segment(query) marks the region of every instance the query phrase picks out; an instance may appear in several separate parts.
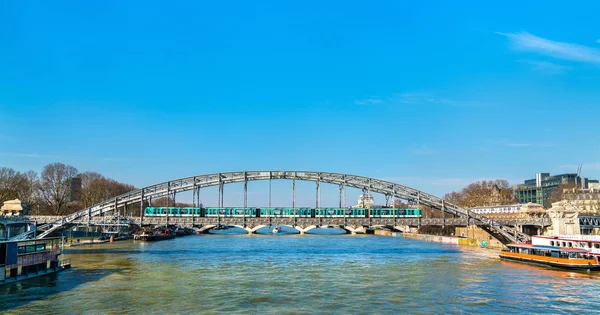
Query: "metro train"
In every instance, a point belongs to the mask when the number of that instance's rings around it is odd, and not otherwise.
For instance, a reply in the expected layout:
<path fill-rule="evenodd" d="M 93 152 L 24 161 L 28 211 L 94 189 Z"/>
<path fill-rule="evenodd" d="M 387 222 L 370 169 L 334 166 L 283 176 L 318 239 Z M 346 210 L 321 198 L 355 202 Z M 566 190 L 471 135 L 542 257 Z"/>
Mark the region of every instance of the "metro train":
<path fill-rule="evenodd" d="M 417 208 L 374 208 L 370 209 L 362 208 L 262 208 L 208 208 L 164 207 L 146 207 L 144 210 L 144 216 L 161 216 L 184 217 L 190 216 L 207 217 L 309 217 L 313 218 L 317 217 L 384 217 L 415 218 L 422 217 L 422 210 Z"/>

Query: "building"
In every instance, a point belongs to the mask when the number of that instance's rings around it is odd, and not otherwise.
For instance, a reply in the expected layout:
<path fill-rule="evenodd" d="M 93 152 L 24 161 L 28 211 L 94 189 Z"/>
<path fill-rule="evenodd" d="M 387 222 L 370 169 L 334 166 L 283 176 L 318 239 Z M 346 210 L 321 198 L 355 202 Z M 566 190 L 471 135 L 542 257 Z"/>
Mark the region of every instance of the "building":
<path fill-rule="evenodd" d="M 372 195 L 370 193 L 366 192 L 363 194 L 362 194 L 358 197 L 358 201 L 356 206 L 354 207 L 357 208 L 364 208 L 369 209 L 373 207 L 374 205 L 374 199 Z"/>
<path fill-rule="evenodd" d="M 81 196 L 82 186 L 82 182 L 81 177 L 74 177 L 69 180 L 69 197 L 68 201 L 71 202 L 80 200 Z"/>
<path fill-rule="evenodd" d="M 18 216 L 27 215 L 29 214 L 29 210 L 26 204 L 22 201 L 18 199 L 14 199 L 14 200 L 5 201 L 3 205 L 0 209 L 0 215 L 7 216 Z"/>
<path fill-rule="evenodd" d="M 545 215 L 545 211 L 541 204 L 529 203 L 521 204 L 499 205 L 476 207 L 469 209 L 471 211 L 489 218 L 520 218 L 534 216 L 541 216 Z"/>
<path fill-rule="evenodd" d="M 588 180 L 587 178 L 579 176 L 575 173 L 570 173 L 551 176 L 549 173 L 537 173 L 534 179 L 525 180 L 523 184 L 518 186 L 515 190 L 515 194 L 521 203 L 533 203 L 542 204 L 546 209 L 550 207 L 549 201 L 551 193 L 560 186 L 572 185 L 587 189 L 589 184 L 593 184 L 598 183 L 598 180 Z"/>

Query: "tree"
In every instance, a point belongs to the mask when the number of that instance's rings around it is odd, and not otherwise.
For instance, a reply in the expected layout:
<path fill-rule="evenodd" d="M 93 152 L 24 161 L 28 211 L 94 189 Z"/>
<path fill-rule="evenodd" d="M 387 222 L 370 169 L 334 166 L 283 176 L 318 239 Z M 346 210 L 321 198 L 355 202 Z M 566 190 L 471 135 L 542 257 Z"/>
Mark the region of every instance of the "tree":
<path fill-rule="evenodd" d="M 29 171 L 25 173 L 21 173 L 11 168 L 3 167 L 0 170 L 0 202 L 17 198 L 26 203 L 29 207 L 33 207 L 38 202 L 36 186 L 38 178 L 37 173 L 33 171 Z"/>
<path fill-rule="evenodd" d="M 0 202 L 8 200 L 17 198 L 17 194 L 16 190 L 17 182 L 19 181 L 20 173 L 16 172 L 14 169 L 6 167 L 0 167 Z"/>
<path fill-rule="evenodd" d="M 97 173 L 93 173 L 99 175 L 99 176 L 86 183 L 82 188 L 82 192 L 81 194 L 84 207 L 88 207 L 114 197 L 136 189 L 131 185 L 118 182 L 114 180 L 106 178 Z"/>
<path fill-rule="evenodd" d="M 576 196 L 576 187 L 575 183 L 570 183 L 568 184 L 563 184 L 559 185 L 554 191 L 553 190 L 549 197 L 549 205 L 556 202 L 563 200 L 574 200 Z"/>
<path fill-rule="evenodd" d="M 78 175 L 78 170 L 72 166 L 59 163 L 53 163 L 45 166 L 42 171 L 40 181 L 38 186 L 41 199 L 47 203 L 53 215 L 65 215 L 66 205 L 69 201 L 70 193 L 70 180 Z"/>
<path fill-rule="evenodd" d="M 506 180 L 500 179 L 485 181 L 478 181 L 470 184 L 459 192 L 452 192 L 444 196 L 444 199 L 459 206 L 468 208 L 480 206 L 487 206 L 509 204 L 518 202 L 513 189 Z"/>
<path fill-rule="evenodd" d="M 86 188 L 91 182 L 97 179 L 104 178 L 104 176 L 96 172 L 88 171 L 83 173 L 82 173 L 78 176 L 81 178 L 82 190 Z"/>
<path fill-rule="evenodd" d="M 39 203 L 38 183 L 39 179 L 37 172 L 31 170 L 20 174 L 20 179 L 16 187 L 17 193 L 18 198 L 26 203 L 30 209 L 36 207 Z"/>

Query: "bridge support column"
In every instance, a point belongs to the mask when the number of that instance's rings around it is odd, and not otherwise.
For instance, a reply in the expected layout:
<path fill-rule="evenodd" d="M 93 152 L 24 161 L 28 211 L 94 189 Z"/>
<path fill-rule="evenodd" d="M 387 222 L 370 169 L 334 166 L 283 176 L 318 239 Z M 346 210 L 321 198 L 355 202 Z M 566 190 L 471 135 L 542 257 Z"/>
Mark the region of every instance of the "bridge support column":
<path fill-rule="evenodd" d="M 344 181 L 342 185 L 343 189 L 343 193 L 344 197 L 343 206 L 344 210 L 346 207 L 346 201 L 347 197 L 346 192 L 346 177 L 344 174 Z"/>
<path fill-rule="evenodd" d="M 223 186 L 224 186 L 221 180 L 221 175 L 219 172 L 218 177 L 218 208 L 222 208 L 223 200 Z"/>
<path fill-rule="evenodd" d="M 294 174 L 292 181 L 293 197 L 293 203 L 292 205 L 294 210 L 295 210 L 296 210 L 296 175 L 297 175 L 295 171 Z M 294 216 L 296 216 L 296 215 L 295 211 L 294 212 Z"/>
<path fill-rule="evenodd" d="M 144 190 L 142 187 L 141 191 L 140 208 L 140 227 L 143 226 L 144 213 L 144 209 L 143 205 L 144 201 Z"/>
<path fill-rule="evenodd" d="M 320 175 L 319 175 L 316 182 L 316 209 L 319 209 L 320 207 Z"/>
<path fill-rule="evenodd" d="M 167 182 L 167 192 L 166 207 L 168 208 L 169 206 L 170 192 L 171 194 L 170 189 L 170 182 Z"/>
<path fill-rule="evenodd" d="M 443 231 L 445 228 L 445 202 L 446 201 L 442 200 L 442 229 Z"/>
<path fill-rule="evenodd" d="M 197 192 L 196 196 L 197 200 L 196 204 L 198 208 L 202 208 L 200 196 L 201 191 L 201 187 L 199 185 L 197 188 Z"/>
<path fill-rule="evenodd" d="M 342 208 L 342 185 L 339 185 L 339 208 Z"/>
<path fill-rule="evenodd" d="M 247 193 L 248 183 L 247 176 L 247 172 L 244 172 L 244 208 L 247 208 Z M 244 213 L 245 215 L 245 210 Z"/>
<path fill-rule="evenodd" d="M 268 199 L 269 197 L 268 202 L 268 206 L 270 209 L 271 205 L 271 194 L 272 190 L 271 187 L 272 173 L 273 172 L 269 171 L 269 186 Z"/>

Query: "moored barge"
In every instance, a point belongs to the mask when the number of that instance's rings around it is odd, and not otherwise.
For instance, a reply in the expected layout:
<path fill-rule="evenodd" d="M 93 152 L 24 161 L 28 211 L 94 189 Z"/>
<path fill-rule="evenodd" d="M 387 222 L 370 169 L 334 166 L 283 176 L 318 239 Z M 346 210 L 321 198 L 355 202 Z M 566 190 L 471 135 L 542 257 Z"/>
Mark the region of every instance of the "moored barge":
<path fill-rule="evenodd" d="M 567 248 L 563 248 L 552 246 L 548 246 L 524 244 L 508 244 L 500 253 L 500 258 L 503 259 L 548 266 L 566 269 L 591 270 L 600 270 L 600 264 L 597 257 L 585 250 L 581 249 Z"/>
<path fill-rule="evenodd" d="M 61 250 L 61 238 L 46 238 L 38 240 L 12 241 L 6 241 L 0 242 L 0 285 L 63 271 L 65 269 L 70 268 L 70 260 L 60 260 Z"/>
<path fill-rule="evenodd" d="M 175 235 L 167 231 L 159 233 L 160 232 L 146 232 L 146 231 L 141 234 L 138 234 L 134 235 L 134 240 L 147 241 L 155 241 L 166 240 L 175 238 Z"/>

